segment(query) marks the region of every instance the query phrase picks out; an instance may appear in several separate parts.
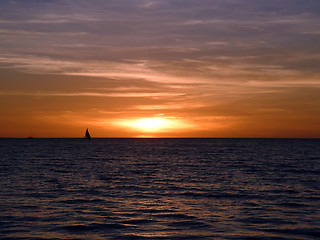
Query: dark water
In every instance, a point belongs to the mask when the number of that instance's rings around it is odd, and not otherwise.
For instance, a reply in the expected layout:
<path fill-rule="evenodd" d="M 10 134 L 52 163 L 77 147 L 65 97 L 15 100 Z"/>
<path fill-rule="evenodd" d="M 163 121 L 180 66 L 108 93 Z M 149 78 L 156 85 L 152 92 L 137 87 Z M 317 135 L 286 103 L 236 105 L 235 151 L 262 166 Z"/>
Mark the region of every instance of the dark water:
<path fill-rule="evenodd" d="M 90 140 L 74 139 L 0 139 L 0 239 L 291 239 L 320 239 L 320 140 L 304 139 L 94 139 Z"/>

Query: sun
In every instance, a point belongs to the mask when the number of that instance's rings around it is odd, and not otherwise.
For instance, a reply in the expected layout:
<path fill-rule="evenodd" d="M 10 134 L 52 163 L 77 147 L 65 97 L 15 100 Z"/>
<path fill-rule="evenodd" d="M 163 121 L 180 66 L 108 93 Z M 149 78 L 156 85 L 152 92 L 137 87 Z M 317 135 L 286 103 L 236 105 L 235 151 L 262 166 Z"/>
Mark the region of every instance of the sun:
<path fill-rule="evenodd" d="M 144 132 L 157 132 L 162 130 L 163 129 L 169 128 L 172 123 L 169 119 L 168 119 L 156 117 L 152 118 L 144 118 L 132 121 L 130 125 L 132 127 Z"/>
<path fill-rule="evenodd" d="M 191 125 L 185 122 L 183 119 L 175 117 L 170 117 L 154 116 L 156 117 L 142 118 L 124 119 L 120 120 L 120 118 L 115 124 L 125 128 L 133 130 L 138 133 L 141 132 L 139 133 L 143 134 L 138 136 L 154 136 L 154 134 L 159 134 L 174 132 L 175 133 L 180 130 L 180 131 L 184 129 L 189 128 Z"/>

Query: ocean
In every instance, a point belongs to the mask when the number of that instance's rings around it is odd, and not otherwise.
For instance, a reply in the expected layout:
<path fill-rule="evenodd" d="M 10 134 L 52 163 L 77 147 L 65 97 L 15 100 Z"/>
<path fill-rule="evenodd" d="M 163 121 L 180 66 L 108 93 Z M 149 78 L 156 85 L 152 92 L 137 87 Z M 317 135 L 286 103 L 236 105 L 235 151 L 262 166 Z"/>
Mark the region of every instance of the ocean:
<path fill-rule="evenodd" d="M 320 239 L 320 139 L 90 139 L 0 139 L 0 239 L 174 239 L 259 239 L 295 240 Z"/>

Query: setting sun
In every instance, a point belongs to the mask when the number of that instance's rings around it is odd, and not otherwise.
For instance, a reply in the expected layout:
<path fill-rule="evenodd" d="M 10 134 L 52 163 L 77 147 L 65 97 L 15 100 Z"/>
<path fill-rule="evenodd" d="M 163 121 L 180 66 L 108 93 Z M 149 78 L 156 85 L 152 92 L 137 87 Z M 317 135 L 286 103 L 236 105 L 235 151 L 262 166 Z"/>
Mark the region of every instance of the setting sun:
<path fill-rule="evenodd" d="M 156 132 L 164 128 L 168 128 L 173 123 L 169 121 L 171 120 L 160 118 L 143 118 L 145 119 L 140 119 L 132 122 L 132 126 L 146 132 Z"/>
<path fill-rule="evenodd" d="M 125 119 L 118 121 L 117 120 L 117 125 L 120 125 L 137 133 L 152 133 L 158 135 L 157 133 L 160 133 L 172 131 L 173 129 L 176 131 L 182 131 L 183 129 L 187 129 L 193 125 L 189 123 L 188 123 L 184 120 L 180 118 L 174 117 L 151 117 L 147 118 L 143 118 Z"/>

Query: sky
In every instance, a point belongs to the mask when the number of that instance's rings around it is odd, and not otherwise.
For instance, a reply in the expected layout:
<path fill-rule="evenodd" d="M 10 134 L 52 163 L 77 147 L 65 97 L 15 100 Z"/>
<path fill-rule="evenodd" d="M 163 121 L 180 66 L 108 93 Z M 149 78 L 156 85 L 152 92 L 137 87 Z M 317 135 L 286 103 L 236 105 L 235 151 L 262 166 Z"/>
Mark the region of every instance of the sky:
<path fill-rule="evenodd" d="M 83 137 L 86 127 L 93 137 L 268 137 L 320 138 L 320 0 L 116 0 L 1 0 L 0 8 L 0 137 Z"/>

